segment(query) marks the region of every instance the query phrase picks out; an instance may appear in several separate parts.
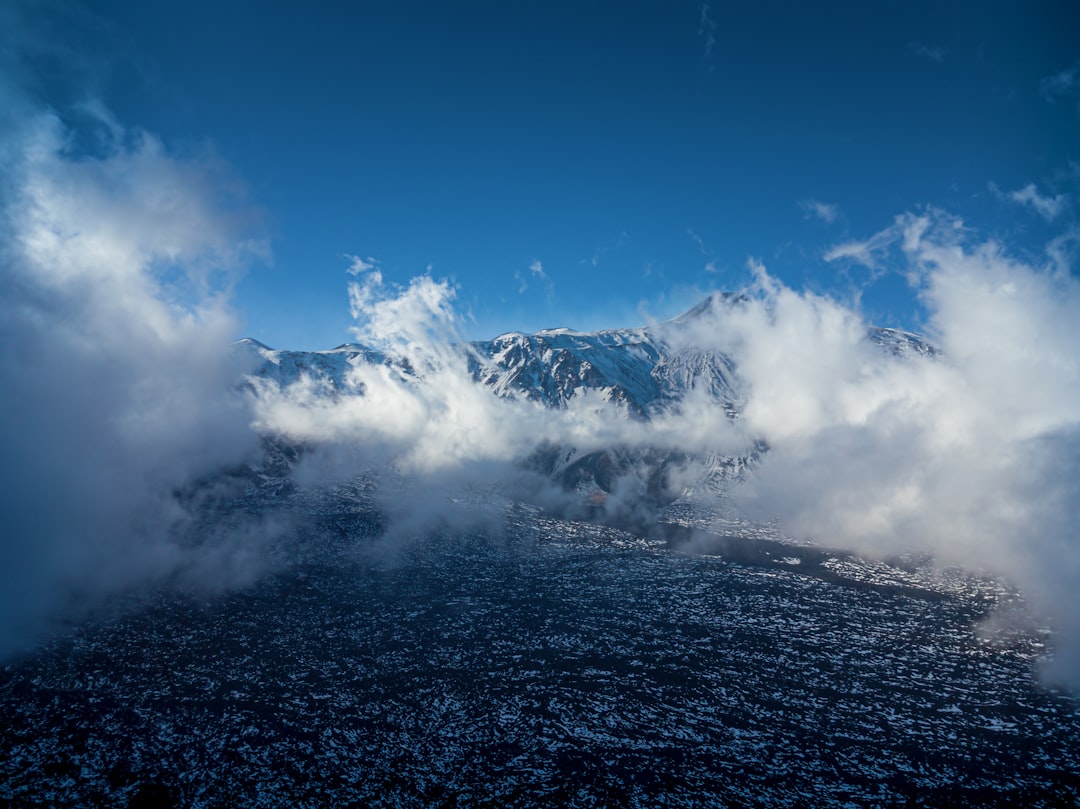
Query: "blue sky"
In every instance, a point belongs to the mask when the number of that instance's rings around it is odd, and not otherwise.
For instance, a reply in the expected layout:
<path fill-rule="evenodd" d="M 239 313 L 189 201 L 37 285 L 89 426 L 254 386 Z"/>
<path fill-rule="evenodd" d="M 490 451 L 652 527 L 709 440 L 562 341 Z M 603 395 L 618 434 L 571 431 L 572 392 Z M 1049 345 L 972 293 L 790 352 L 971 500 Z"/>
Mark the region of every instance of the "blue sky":
<path fill-rule="evenodd" d="M 1074 3 L 928 3 L 512 2 L 235 2 L 102 0 L 88 3 L 26 4 L 23 13 L 30 91 L 78 132 L 81 104 L 95 101 L 128 127 L 145 127 L 177 155 L 213 155 L 225 184 L 243 189 L 244 226 L 268 243 L 271 258 L 250 267 L 234 292 L 247 334 L 275 347 L 326 348 L 350 339 L 346 287 L 351 255 L 376 259 L 388 281 L 403 283 L 425 271 L 456 284 L 467 337 L 556 326 L 627 326 L 678 313 L 710 290 L 737 288 L 749 282 L 748 258 L 760 259 L 785 284 L 859 301 L 866 317 L 877 324 L 919 328 L 919 306 L 899 272 L 876 275 L 822 258 L 834 245 L 871 236 L 904 212 L 940 207 L 1020 254 L 1038 257 L 1052 239 L 1075 232 L 1080 175 L 1080 8 Z"/>

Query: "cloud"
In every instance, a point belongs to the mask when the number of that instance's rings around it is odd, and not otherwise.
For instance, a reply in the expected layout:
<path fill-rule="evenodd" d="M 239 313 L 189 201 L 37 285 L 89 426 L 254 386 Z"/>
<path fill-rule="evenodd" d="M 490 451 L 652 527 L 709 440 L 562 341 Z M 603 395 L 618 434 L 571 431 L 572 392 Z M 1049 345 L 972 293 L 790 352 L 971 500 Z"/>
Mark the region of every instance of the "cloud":
<path fill-rule="evenodd" d="M 945 59 L 946 51 L 940 47 L 933 47 L 919 43 L 913 42 L 908 44 L 908 52 L 912 55 L 918 58 L 937 64 L 942 64 Z"/>
<path fill-rule="evenodd" d="M 899 272 L 915 289 L 928 313 L 927 331 L 942 353 L 931 359 L 914 352 L 886 354 L 866 339 L 868 326 L 857 311 L 829 297 L 790 289 L 752 261 L 753 282 L 738 305 L 697 323 L 680 338 L 696 350 L 719 350 L 731 357 L 743 386 L 744 406 L 726 441 L 760 441 L 769 446 L 749 480 L 728 494 L 745 512 L 762 519 L 780 518 L 787 533 L 874 555 L 929 553 L 941 562 L 994 572 L 1019 585 L 1031 605 L 1057 629 L 1057 650 L 1044 672 L 1048 680 L 1080 689 L 1080 623 L 1072 596 L 1080 585 L 1080 338 L 1080 280 L 1060 266 L 1074 257 L 1053 239 L 1045 266 L 1023 261 L 992 240 L 981 240 L 959 219 L 933 209 L 900 216 L 877 234 L 833 248 L 830 261 L 859 261 L 878 273 Z M 708 402 L 670 416 L 663 439 L 692 452 L 693 423 L 707 424 Z M 711 423 L 696 435 L 716 435 L 718 424 Z"/>
<path fill-rule="evenodd" d="M 799 206 L 804 212 L 804 218 L 816 218 L 828 224 L 835 222 L 840 213 L 839 206 L 831 203 L 826 203 L 811 199 L 800 201 Z"/>
<path fill-rule="evenodd" d="M 1001 192 L 994 183 L 989 183 L 989 189 L 1000 198 L 1024 206 L 1029 207 L 1050 223 L 1066 210 L 1068 195 L 1059 194 L 1052 197 L 1041 195 L 1034 183 L 1030 183 L 1020 189 L 1009 192 Z"/>
<path fill-rule="evenodd" d="M 591 258 L 582 261 L 583 264 L 588 263 L 594 267 L 598 266 L 601 262 L 606 254 L 618 251 L 625 247 L 629 242 L 629 234 L 625 231 L 621 231 L 615 242 L 600 245 L 594 251 Z"/>
<path fill-rule="evenodd" d="M 712 274 L 719 272 L 720 268 L 718 264 L 713 251 L 707 247 L 703 239 L 692 229 L 688 227 L 687 233 L 691 239 L 697 246 L 701 254 L 708 259 L 703 268 L 705 272 Z"/>
<path fill-rule="evenodd" d="M 884 270 L 884 265 L 881 259 L 884 249 L 895 241 L 897 234 L 905 228 L 905 217 L 897 217 L 892 226 L 864 240 L 855 240 L 835 245 L 824 254 L 824 261 L 831 262 L 842 260 L 849 260 L 878 272 Z"/>
<path fill-rule="evenodd" d="M 528 290 L 529 282 L 529 278 L 537 280 L 543 284 L 549 299 L 553 298 L 554 290 L 554 286 L 552 281 L 543 268 L 542 262 L 535 258 L 528 266 L 529 275 L 525 276 L 519 271 L 515 270 L 515 279 L 519 282 L 518 293 L 522 294 Z"/>
<path fill-rule="evenodd" d="M 98 138 L 92 155 L 72 148 L 79 138 L 53 113 L 37 110 L 9 85 L 5 94 L 19 103 L 22 115 L 0 140 L 0 171 L 5 176 L 0 223 L 0 382 L 6 406 L 0 425 L 0 510 L 5 528 L 0 545 L 0 656 L 32 643 L 59 618 L 94 606 L 110 593 L 175 579 L 213 590 L 247 581 L 260 569 L 253 532 L 241 527 L 193 533 L 203 502 L 222 493 L 199 482 L 244 462 L 257 448 L 246 405 L 235 385 L 248 364 L 227 349 L 239 324 L 227 301 L 230 289 L 247 262 L 267 255 L 260 242 L 244 237 L 244 203 L 221 189 L 221 167 L 210 160 L 176 160 L 159 140 L 146 132 L 123 128 L 97 104 L 84 104 L 81 114 Z"/>
<path fill-rule="evenodd" d="M 688 228 L 687 233 L 691 239 L 697 246 L 701 253 L 706 256 L 710 255 L 710 251 L 706 247 L 701 237 L 692 229 Z"/>
<path fill-rule="evenodd" d="M 763 444 L 769 447 L 749 481 L 728 493 L 749 514 L 782 520 L 788 533 L 872 554 L 929 553 L 941 561 L 1002 573 L 1020 585 L 1032 605 L 1058 627 L 1059 647 L 1048 677 L 1080 688 L 1080 624 L 1071 601 L 1080 579 L 1080 371 L 1080 284 L 1073 275 L 1023 263 L 993 241 L 980 241 L 958 218 L 932 209 L 898 217 L 878 234 L 831 249 L 828 260 L 860 261 L 880 272 L 899 272 L 915 288 L 928 312 L 928 331 L 943 353 L 931 359 L 916 352 L 884 352 L 867 339 L 868 326 L 858 312 L 831 298 L 789 288 L 752 261 L 753 282 L 734 304 L 716 307 L 693 321 L 654 325 L 674 349 L 730 356 L 742 387 L 743 409 L 734 422 L 706 391 L 694 390 L 678 405 L 646 424 L 595 395 L 580 390 L 562 409 L 549 409 L 472 382 L 472 369 L 483 362 L 458 337 L 453 286 L 425 275 L 404 286 L 387 285 L 373 269 L 359 275 L 350 292 L 359 336 L 385 354 L 386 364 L 357 363 L 349 373 L 347 390 L 328 398 L 311 378 L 283 388 L 267 385 L 256 402 L 260 429 L 315 443 L 331 454 L 347 448 L 359 464 L 387 465 L 433 493 L 407 521 L 413 531 L 442 518 L 448 493 L 474 487 L 533 492 L 530 496 L 566 497 L 555 488 L 522 472 L 518 463 L 541 446 L 575 447 L 580 453 L 616 447 L 733 457 Z M 642 486 L 641 475 L 620 485 L 613 502 L 620 502 Z"/>
<path fill-rule="evenodd" d="M 1052 103 L 1060 97 L 1066 98 L 1073 97 L 1077 98 L 1080 104 L 1080 62 L 1051 76 L 1045 77 L 1040 81 L 1039 88 L 1042 95 L 1047 101 Z"/>
<path fill-rule="evenodd" d="M 308 376 L 285 388 L 257 379 L 256 426 L 263 431 L 299 441 L 321 443 L 331 452 L 335 443 L 363 446 L 364 467 L 388 467 L 420 477 L 458 472 L 465 467 L 517 462 L 544 441 L 570 441 L 583 448 L 596 449 L 622 437 L 617 429 L 604 424 L 624 421 L 618 407 L 583 395 L 573 410 L 554 411 L 526 399 L 500 397 L 497 391 L 474 382 L 472 366 L 486 362 L 461 338 L 454 303 L 458 291 L 446 281 L 425 275 L 414 278 L 405 286 L 386 284 L 380 275 L 370 271 L 349 286 L 350 306 L 358 324 L 352 329 L 358 340 L 380 352 L 388 361 L 380 365 L 358 359 L 345 378 L 346 390 L 329 398 L 319 380 Z M 625 435 L 644 435 L 643 428 L 633 427 Z"/>
<path fill-rule="evenodd" d="M 930 314 L 929 330 L 944 354 L 932 363 L 895 362 L 868 372 L 844 341 L 831 347 L 822 329 L 805 329 L 798 342 L 804 352 L 829 357 L 797 391 L 775 392 L 770 401 L 793 404 L 762 412 L 748 405 L 748 419 L 778 443 L 745 495 L 782 515 L 793 529 L 823 540 L 880 551 L 925 550 L 946 561 L 990 567 L 1019 581 L 1027 597 L 1055 622 L 1061 632 L 1061 651 L 1051 676 L 1080 684 L 1080 624 L 1069 602 L 1080 581 L 1080 545 L 1075 528 L 1080 511 L 1076 480 L 1080 467 L 1080 339 L 1073 325 L 1080 314 L 1080 285 L 1073 276 L 1031 266 L 1012 257 L 996 242 L 969 244 L 961 222 L 933 209 L 922 215 L 906 215 L 857 247 L 836 251 L 836 255 L 868 260 L 873 267 L 893 261 L 915 283 Z"/>
<path fill-rule="evenodd" d="M 347 273 L 354 276 L 358 276 L 371 271 L 376 271 L 379 264 L 378 260 L 370 256 L 366 260 L 356 256 L 347 254 L 346 257 L 350 260 L 351 264 L 347 269 Z M 381 279 L 381 272 L 379 276 Z"/>
<path fill-rule="evenodd" d="M 715 46 L 717 42 L 716 35 L 717 24 L 711 15 L 711 4 L 708 2 L 703 2 L 700 7 L 699 23 L 698 28 L 698 36 L 702 39 L 704 47 L 703 56 L 707 63 L 711 63 Z"/>

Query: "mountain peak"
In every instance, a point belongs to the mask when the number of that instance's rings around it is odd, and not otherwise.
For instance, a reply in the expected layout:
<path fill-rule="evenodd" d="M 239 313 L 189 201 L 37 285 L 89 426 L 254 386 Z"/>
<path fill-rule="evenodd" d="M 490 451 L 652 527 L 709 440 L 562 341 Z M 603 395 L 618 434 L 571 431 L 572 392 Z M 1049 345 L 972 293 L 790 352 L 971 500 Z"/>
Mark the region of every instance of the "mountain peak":
<path fill-rule="evenodd" d="M 749 300 L 748 296 L 743 292 L 715 291 L 693 307 L 672 319 L 673 323 L 683 324 L 730 309 Z"/>
<path fill-rule="evenodd" d="M 242 345 L 266 351 L 274 351 L 270 347 L 259 341 L 253 338 L 245 337 L 235 341 L 235 345 Z"/>

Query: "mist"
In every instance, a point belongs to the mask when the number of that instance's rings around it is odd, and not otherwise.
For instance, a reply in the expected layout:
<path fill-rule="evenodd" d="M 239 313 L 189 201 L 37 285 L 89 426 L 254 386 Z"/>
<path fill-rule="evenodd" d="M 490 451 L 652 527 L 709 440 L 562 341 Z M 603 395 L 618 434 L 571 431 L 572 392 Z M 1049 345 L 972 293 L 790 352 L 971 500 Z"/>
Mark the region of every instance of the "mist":
<path fill-rule="evenodd" d="M 392 468 L 435 496 L 412 498 L 400 524 L 417 534 L 449 518 L 461 525 L 463 511 L 447 506 L 471 487 L 572 508 L 575 495 L 521 469 L 521 461 L 542 446 L 570 447 L 582 453 L 615 448 L 736 456 L 766 446 L 747 481 L 724 494 L 733 505 L 759 519 L 780 518 L 787 534 L 875 556 L 917 553 L 1012 581 L 1058 633 L 1058 650 L 1045 675 L 1053 682 L 1080 685 L 1080 623 L 1069 601 L 1080 581 L 1080 545 L 1077 541 L 1080 396 L 1079 284 L 1061 262 L 1062 251 L 1049 248 L 1043 265 L 1024 262 L 990 239 L 981 241 L 943 210 L 906 214 L 866 240 L 837 245 L 826 260 L 903 274 L 928 312 L 924 332 L 938 350 L 930 356 L 914 351 L 887 351 L 867 338 L 869 326 L 855 305 L 784 286 L 760 262 L 749 262 L 753 280 L 732 306 L 715 308 L 694 321 L 651 324 L 672 348 L 723 353 L 733 359 L 746 401 L 733 421 L 711 397 L 693 390 L 678 405 L 645 422 L 592 392 L 581 390 L 562 408 L 545 408 L 522 397 L 501 397 L 473 382 L 468 362 L 483 362 L 460 336 L 452 285 L 423 275 L 404 286 L 386 285 L 375 260 L 354 261 L 350 293 L 356 338 L 387 356 L 387 364 L 356 363 L 343 396 L 328 397 L 311 378 L 285 388 L 264 382 L 255 403 L 257 429 L 321 446 L 327 458 L 349 448 L 356 465 L 324 464 L 340 476 L 364 468 Z M 608 496 L 608 508 L 633 513 L 642 501 L 643 476 L 630 471 Z M 676 481 L 692 485 L 692 463 Z"/>
<path fill-rule="evenodd" d="M 211 161 L 176 159 L 151 134 L 122 127 L 101 107 L 89 103 L 82 109 L 95 141 L 88 150 L 57 115 L 28 106 L 9 90 L 10 113 L 2 147 L 4 185 L 0 285 L 0 369 L 5 405 L 0 427 L 0 507 L 5 534 L 0 546 L 0 655 L 31 647 L 63 621 L 76 619 L 111 595 L 170 581 L 212 592 L 249 581 L 266 565 L 259 551 L 260 533 L 253 526 L 196 530 L 196 520 L 206 499 L 224 494 L 205 482 L 250 457 L 259 447 L 237 384 L 251 361 L 229 347 L 239 323 L 227 300 L 234 278 L 261 248 L 236 228 L 236 202 L 223 196 L 218 167 Z"/>
<path fill-rule="evenodd" d="M 354 363 L 338 392 L 314 375 L 285 386 L 252 374 L 257 357 L 230 345 L 243 326 L 230 298 L 238 276 L 269 252 L 251 232 L 244 202 L 213 159 L 176 157 L 152 134 L 124 127 L 97 104 L 82 107 L 94 137 L 91 149 L 54 113 L 32 108 L 8 92 L 14 103 L 0 153 L 4 178 L 0 374 L 5 392 L 5 418 L 0 420 L 5 538 L 0 544 L 0 656 L 31 647 L 61 621 L 76 618 L 115 593 L 176 581 L 212 592 L 253 582 L 269 568 L 264 547 L 274 527 L 259 523 L 209 530 L 198 519 L 207 499 L 230 496 L 227 472 L 258 458 L 261 440 L 270 436 L 307 447 L 294 479 L 311 487 L 374 472 L 389 482 L 376 497 L 388 520 L 388 544 L 443 527 L 499 529 L 497 511 L 467 506 L 473 494 L 529 499 L 570 513 L 581 498 L 523 464 L 543 447 L 585 453 L 614 449 L 757 458 L 748 479 L 721 495 L 750 516 L 781 519 L 788 534 L 868 554 L 928 553 L 939 561 L 1008 577 L 1056 630 L 1058 647 L 1044 674 L 1053 682 L 1080 688 L 1080 621 L 1070 602 L 1080 582 L 1080 367 L 1080 287 L 1073 273 L 1075 243 L 1067 232 L 1050 243 L 1042 257 L 1018 256 L 939 209 L 903 214 L 870 238 L 837 245 L 824 257 L 835 265 L 903 275 L 927 312 L 924 331 L 938 353 L 889 352 L 867 339 L 868 322 L 853 303 L 786 287 L 756 260 L 736 305 L 714 308 L 695 321 L 649 324 L 673 350 L 719 352 L 732 359 L 740 381 L 741 407 L 735 419 L 701 390 L 646 421 L 594 391 L 581 389 L 560 409 L 496 392 L 474 381 L 474 367 L 487 361 L 463 339 L 454 285 L 425 274 L 402 286 L 387 282 L 374 259 L 352 259 L 347 291 L 355 338 L 387 359 Z M 603 504 L 611 513 L 639 515 L 648 470 L 630 469 Z M 675 486 L 694 486 L 692 463 L 672 479 Z"/>
<path fill-rule="evenodd" d="M 869 553 L 926 552 L 943 562 L 1003 575 L 1019 586 L 1028 600 L 1058 631 L 1056 656 L 1044 672 L 1051 681 L 1080 685 L 1080 622 L 1072 599 L 1080 580 L 1080 492 L 1077 487 L 1080 458 L 1080 336 L 1075 327 L 1080 311 L 1080 285 L 1052 244 L 1041 266 L 1025 262 L 994 241 L 973 239 L 959 219 L 933 209 L 903 216 L 867 241 L 837 246 L 827 258 L 902 271 L 918 292 L 929 314 L 925 331 L 942 352 L 930 362 L 909 356 L 868 364 L 833 303 L 776 288 L 772 316 L 734 325 L 737 335 L 748 340 L 737 356 L 751 391 L 745 414 L 748 428 L 763 435 L 771 446 L 756 475 L 734 497 L 745 509 L 782 518 L 789 532 Z M 787 343 L 791 362 L 802 352 L 813 357 L 814 374 L 759 359 Z"/>

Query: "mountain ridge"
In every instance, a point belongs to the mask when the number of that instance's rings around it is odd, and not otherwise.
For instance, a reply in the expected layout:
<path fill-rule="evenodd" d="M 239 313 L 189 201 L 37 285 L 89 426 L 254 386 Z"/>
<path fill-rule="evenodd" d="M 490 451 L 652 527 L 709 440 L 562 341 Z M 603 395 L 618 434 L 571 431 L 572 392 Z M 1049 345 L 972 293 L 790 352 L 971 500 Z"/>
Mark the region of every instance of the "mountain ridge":
<path fill-rule="evenodd" d="M 563 407 L 587 389 L 604 399 L 624 407 L 634 417 L 649 420 L 683 398 L 689 391 L 703 389 L 734 419 L 744 402 L 744 389 L 732 354 L 718 349 L 686 348 L 685 341 L 672 339 L 682 330 L 709 317 L 717 317 L 751 300 L 746 293 L 715 292 L 681 314 L 665 322 L 644 326 L 583 331 L 562 327 L 529 333 L 510 331 L 489 339 L 459 343 L 473 380 L 502 397 L 521 397 L 552 407 Z M 331 349 L 312 351 L 275 350 L 250 337 L 236 342 L 258 354 L 263 362 L 255 373 L 284 385 L 297 381 L 303 373 L 320 377 L 338 392 L 348 391 L 347 371 L 358 362 L 395 365 L 411 374 L 406 358 L 393 356 L 393 352 L 348 342 Z M 867 340 L 894 355 L 916 354 L 934 358 L 941 352 L 922 335 L 898 329 L 868 326 Z"/>
<path fill-rule="evenodd" d="M 647 326 L 583 332 L 565 328 L 542 330 L 535 333 L 507 332 L 494 338 L 458 344 L 463 371 L 471 381 L 501 398 L 525 400 L 548 408 L 565 409 L 585 394 L 618 407 L 628 418 L 646 424 L 679 408 L 689 395 L 701 395 L 718 406 L 729 420 L 738 420 L 749 393 L 732 354 L 715 348 L 701 347 L 686 339 L 688 329 L 708 330 L 711 318 L 719 318 L 752 300 L 744 293 L 715 293 L 671 320 Z M 744 476 L 767 447 L 762 441 L 751 441 L 742 454 L 725 456 L 709 453 L 698 456 L 663 446 L 629 448 L 617 445 L 583 451 L 569 444 L 539 444 L 521 466 L 593 499 L 610 495 L 632 475 L 634 487 L 655 503 L 666 499 L 671 471 L 692 461 L 700 465 L 706 487 L 722 489 Z M 419 376 L 407 356 L 354 343 L 345 343 L 328 350 L 311 352 L 275 350 L 248 338 L 239 342 L 262 359 L 254 375 L 284 388 L 308 376 L 319 383 L 320 394 L 334 398 L 366 394 L 349 373 L 359 365 L 385 365 L 405 379 Z M 895 329 L 868 327 L 865 338 L 886 355 L 936 357 L 940 352 L 921 335 Z"/>

